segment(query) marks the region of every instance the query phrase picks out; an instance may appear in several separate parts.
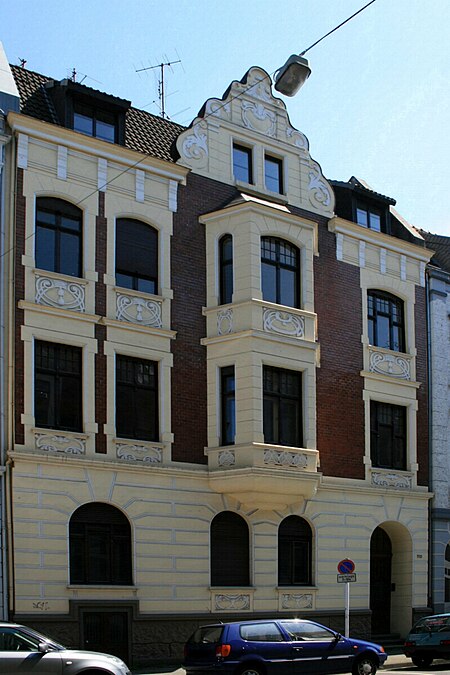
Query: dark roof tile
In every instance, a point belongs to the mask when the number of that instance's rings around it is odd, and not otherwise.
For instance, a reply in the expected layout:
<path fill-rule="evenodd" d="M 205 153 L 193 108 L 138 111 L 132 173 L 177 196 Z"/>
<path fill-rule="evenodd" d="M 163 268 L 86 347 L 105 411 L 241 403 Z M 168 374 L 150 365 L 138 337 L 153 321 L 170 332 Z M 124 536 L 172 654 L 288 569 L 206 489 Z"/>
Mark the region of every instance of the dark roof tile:
<path fill-rule="evenodd" d="M 431 262 L 437 265 L 450 274 L 450 237 L 442 235 L 434 234 L 421 230 L 421 234 L 425 240 L 427 247 L 435 252 L 432 258 Z"/>
<path fill-rule="evenodd" d="M 173 162 L 176 155 L 174 151 L 175 141 L 178 135 L 186 128 L 170 121 L 135 108 L 129 108 L 126 114 L 125 146 L 136 151 L 161 159 Z M 20 109 L 23 114 L 54 124 L 59 124 L 56 112 L 45 85 L 53 79 L 11 64 L 11 68 L 20 96 Z"/>

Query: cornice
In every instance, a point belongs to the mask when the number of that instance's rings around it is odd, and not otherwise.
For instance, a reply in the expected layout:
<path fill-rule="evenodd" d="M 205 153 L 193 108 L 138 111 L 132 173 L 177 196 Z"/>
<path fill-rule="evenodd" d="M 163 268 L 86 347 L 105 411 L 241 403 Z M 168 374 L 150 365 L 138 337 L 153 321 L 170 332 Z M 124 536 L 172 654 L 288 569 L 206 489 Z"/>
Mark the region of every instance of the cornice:
<path fill-rule="evenodd" d="M 384 233 L 371 230 L 351 221 L 335 216 L 329 220 L 328 227 L 330 232 L 338 233 L 350 236 L 357 240 L 366 242 L 380 248 L 384 248 L 390 251 L 409 256 L 427 264 L 435 252 L 421 246 L 405 241 Z"/>
<path fill-rule="evenodd" d="M 93 155 L 111 161 L 127 165 L 131 169 L 136 168 L 185 184 L 186 178 L 190 170 L 180 165 L 171 163 L 131 149 L 116 144 L 112 144 L 93 137 L 85 136 L 82 142 L 78 132 L 17 113 L 11 112 L 7 116 L 8 124 L 15 133 L 23 133 L 38 139 L 59 145 L 63 145 L 73 150 Z"/>

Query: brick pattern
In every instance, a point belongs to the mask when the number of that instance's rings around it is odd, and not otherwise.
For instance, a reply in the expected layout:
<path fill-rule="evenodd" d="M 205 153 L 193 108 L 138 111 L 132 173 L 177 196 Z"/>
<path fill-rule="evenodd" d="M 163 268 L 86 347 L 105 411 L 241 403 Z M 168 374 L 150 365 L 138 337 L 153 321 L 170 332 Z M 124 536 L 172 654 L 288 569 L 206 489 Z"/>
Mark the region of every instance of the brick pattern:
<path fill-rule="evenodd" d="M 201 311 L 206 303 L 206 255 L 204 226 L 198 222 L 199 215 L 220 208 L 236 194 L 235 188 L 190 173 L 186 187 L 179 187 L 178 211 L 174 216 L 174 234 L 171 244 L 171 267 L 174 298 L 172 304 L 172 328 L 178 333 L 172 344 L 174 363 L 172 370 L 172 428 L 174 439 L 172 460 L 205 464 L 204 448 L 207 444 L 207 397 L 206 348 L 199 343 L 206 334 L 206 323 Z"/>
<path fill-rule="evenodd" d="M 417 393 L 418 406 L 417 419 L 417 460 L 419 464 L 418 480 L 418 484 L 427 486 L 429 482 L 429 462 L 428 457 L 429 453 L 428 442 L 428 363 L 427 340 L 426 309 L 426 289 L 421 287 L 416 287 L 415 308 L 415 326 L 417 355 L 416 360 L 416 376 L 417 380 L 421 385 Z"/>
<path fill-rule="evenodd" d="M 317 369 L 317 445 L 320 455 L 320 470 L 327 475 L 357 479 L 364 479 L 364 424 L 363 379 L 360 375 L 363 365 L 363 355 L 361 339 L 362 325 L 362 304 L 359 268 L 337 260 L 335 235 L 327 231 L 326 225 L 319 225 L 319 246 L 320 256 L 314 260 L 315 306 L 318 318 L 318 332 L 321 367 Z"/>
<path fill-rule="evenodd" d="M 106 357 L 104 353 L 104 345 L 107 335 L 105 326 L 96 324 L 95 329 L 95 335 L 97 342 L 97 353 L 95 357 L 95 420 L 98 426 L 98 431 L 95 438 L 95 449 L 98 454 L 107 454 L 107 445 L 104 427 L 106 423 L 107 387 L 107 372 Z M 96 285 L 95 305 L 97 315 L 106 316 L 106 287 L 104 283 L 104 276 L 106 272 L 107 258 L 107 220 L 105 216 L 105 192 L 98 192 L 98 215 L 96 219 L 96 270 L 98 274 L 98 281 Z"/>
<path fill-rule="evenodd" d="M 18 308 L 18 304 L 25 296 L 25 277 L 22 256 L 25 250 L 26 199 L 23 193 L 24 169 L 17 169 L 16 194 L 16 205 L 15 248 L 14 252 L 15 256 L 15 384 L 15 443 L 24 444 L 24 427 L 21 421 L 21 417 L 24 412 L 24 346 L 21 337 L 21 329 L 24 322 L 24 311 Z"/>

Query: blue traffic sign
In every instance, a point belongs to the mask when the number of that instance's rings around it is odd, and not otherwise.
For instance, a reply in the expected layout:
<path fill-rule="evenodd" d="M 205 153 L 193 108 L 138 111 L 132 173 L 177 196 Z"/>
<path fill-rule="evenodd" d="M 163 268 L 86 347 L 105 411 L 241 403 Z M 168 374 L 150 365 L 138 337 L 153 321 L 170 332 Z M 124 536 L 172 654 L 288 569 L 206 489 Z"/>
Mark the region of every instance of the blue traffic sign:
<path fill-rule="evenodd" d="M 355 570 L 355 563 L 351 560 L 347 558 L 345 559 L 340 561 L 337 566 L 337 571 L 338 569 L 339 574 L 352 574 Z"/>

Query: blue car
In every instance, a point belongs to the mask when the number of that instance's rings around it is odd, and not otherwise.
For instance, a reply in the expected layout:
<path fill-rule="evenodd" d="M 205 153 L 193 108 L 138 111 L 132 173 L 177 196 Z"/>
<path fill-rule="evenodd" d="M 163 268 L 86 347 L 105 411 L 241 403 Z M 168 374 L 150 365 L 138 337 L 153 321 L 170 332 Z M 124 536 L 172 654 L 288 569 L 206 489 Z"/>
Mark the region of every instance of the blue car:
<path fill-rule="evenodd" d="M 406 656 L 410 657 L 415 666 L 420 668 L 431 666 L 433 659 L 450 659 L 450 613 L 444 614 L 434 615 L 425 617 L 418 621 L 411 630 L 406 639 L 404 645 L 404 651 Z"/>
<path fill-rule="evenodd" d="M 383 647 L 374 643 L 344 637 L 340 634 L 315 622 L 306 619 L 285 619 L 255 620 L 200 626 L 189 639 L 185 646 L 183 666 L 189 675 L 199 675 L 208 671 L 215 671 L 221 675 L 284 675 L 353 673 L 353 675 L 374 675 L 379 667 L 384 663 L 387 657 Z"/>

